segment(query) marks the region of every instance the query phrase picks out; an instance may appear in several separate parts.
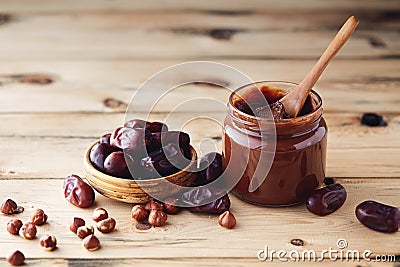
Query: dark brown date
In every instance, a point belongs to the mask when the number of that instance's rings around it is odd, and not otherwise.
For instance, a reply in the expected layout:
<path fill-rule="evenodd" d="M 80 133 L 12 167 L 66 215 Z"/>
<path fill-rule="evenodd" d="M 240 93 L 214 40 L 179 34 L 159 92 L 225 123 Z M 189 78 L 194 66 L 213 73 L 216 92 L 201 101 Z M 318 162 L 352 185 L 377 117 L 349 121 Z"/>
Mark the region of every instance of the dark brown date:
<path fill-rule="evenodd" d="M 159 150 L 151 152 L 148 157 L 146 157 L 141 160 L 141 164 L 148 173 L 148 174 L 144 176 L 154 177 L 167 176 L 172 174 L 184 168 L 187 161 L 183 156 L 178 146 L 173 144 L 169 144 Z"/>
<path fill-rule="evenodd" d="M 382 116 L 374 113 L 364 113 L 361 118 L 360 123 L 361 121 L 361 124 L 373 127 L 380 126 L 387 126 L 387 122 L 385 121 L 384 120 Z"/>
<path fill-rule="evenodd" d="M 117 177 L 128 178 L 130 177 L 130 173 L 128 168 L 127 161 L 126 163 L 124 152 L 120 151 L 119 151 L 111 153 L 109 156 L 108 155 L 104 162 L 104 169 L 106 173 Z M 127 157 L 131 157 L 127 154 L 126 155 Z M 131 159 L 132 163 L 133 165 L 133 159 Z"/>
<path fill-rule="evenodd" d="M 167 144 L 172 144 L 179 145 L 180 149 L 182 149 L 184 156 L 188 159 L 192 158 L 191 157 L 190 152 L 190 138 L 188 134 L 183 132 L 177 131 L 170 131 L 166 132 L 161 132 L 151 133 L 151 135 L 147 144 L 147 150 L 149 153 L 153 151 L 161 149 L 161 148 Z"/>
<path fill-rule="evenodd" d="M 132 119 L 134 120 L 127 121 L 124 125 L 124 127 L 127 127 L 135 129 L 144 129 L 149 132 L 153 133 L 158 132 L 164 132 L 168 131 L 168 129 L 167 125 L 161 122 L 149 122 L 144 120 L 136 119 Z"/>
<path fill-rule="evenodd" d="M 307 209 L 311 212 L 315 214 L 320 216 L 324 216 L 332 213 L 339 209 L 344 203 L 346 199 L 347 195 L 345 188 L 339 184 L 332 184 L 323 188 L 315 190 L 307 199 L 306 204 Z"/>
<path fill-rule="evenodd" d="M 96 143 L 92 148 L 89 156 L 92 163 L 97 169 L 103 172 L 105 171 L 104 166 L 104 162 L 107 157 L 112 153 L 118 151 L 118 148 L 109 145 L 105 143 Z"/>
<path fill-rule="evenodd" d="M 167 132 L 168 130 L 168 129 L 167 125 L 161 122 L 147 122 L 146 125 L 145 129 L 150 132 L 152 133 L 161 132 Z"/>
<path fill-rule="evenodd" d="M 117 147 L 121 149 L 126 149 L 130 150 L 134 154 L 144 155 L 146 151 L 145 150 L 145 131 L 141 129 L 136 129 L 125 127 L 118 127 L 112 134 L 110 140 L 111 145 Z"/>
<path fill-rule="evenodd" d="M 100 143 L 104 143 L 105 144 L 110 145 L 110 143 L 111 133 L 109 133 L 102 135 L 100 138 Z"/>
<path fill-rule="evenodd" d="M 145 128 L 146 122 L 145 120 L 137 119 L 132 119 L 134 120 L 130 120 L 124 123 L 124 127 L 126 127 L 136 129 L 141 129 Z"/>
<path fill-rule="evenodd" d="M 397 232 L 400 226 L 400 212 L 398 208 L 391 206 L 386 205 L 375 201 L 369 200 L 371 201 L 365 201 L 358 205 L 355 211 L 357 219 L 364 225 L 369 228 L 377 231 L 382 232 L 390 233 Z"/>
<path fill-rule="evenodd" d="M 211 152 L 202 157 L 201 161 L 200 162 L 200 171 L 196 173 L 196 178 L 193 185 L 196 186 L 201 186 L 209 183 L 215 180 L 221 176 L 222 172 L 222 158 L 221 154 L 215 152 Z"/>
<path fill-rule="evenodd" d="M 78 207 L 83 208 L 88 207 L 92 205 L 95 199 L 95 195 L 94 190 L 77 175 L 70 175 L 65 179 L 63 187 L 64 189 L 64 195 L 67 200 L 72 204 Z"/>
<path fill-rule="evenodd" d="M 203 213 L 220 214 L 230 209 L 230 200 L 228 196 L 225 191 L 219 190 L 212 190 L 206 187 L 198 187 L 186 192 L 182 196 L 182 202 L 189 204 L 188 210 L 193 213 Z M 218 197 L 219 198 L 210 202 L 210 199 L 214 197 Z"/>

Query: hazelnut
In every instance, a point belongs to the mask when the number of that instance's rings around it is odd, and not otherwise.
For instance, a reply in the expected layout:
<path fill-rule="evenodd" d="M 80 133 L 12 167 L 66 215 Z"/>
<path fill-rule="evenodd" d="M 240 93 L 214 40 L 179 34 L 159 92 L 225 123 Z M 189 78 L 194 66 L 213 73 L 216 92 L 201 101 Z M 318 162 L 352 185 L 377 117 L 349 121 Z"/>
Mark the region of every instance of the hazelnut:
<path fill-rule="evenodd" d="M 10 264 L 14 266 L 19 266 L 23 264 L 25 260 L 25 257 L 23 253 L 18 250 L 9 254 L 6 258 L 6 259 L 9 263 Z"/>
<path fill-rule="evenodd" d="M 21 228 L 23 224 L 21 220 L 17 219 L 11 219 L 7 224 L 7 230 L 10 234 L 14 235 L 18 235 Z"/>
<path fill-rule="evenodd" d="M 162 212 L 163 208 L 163 204 L 157 202 L 153 200 L 152 200 L 147 203 L 146 202 L 145 209 L 149 211 L 154 210 L 161 210 Z"/>
<path fill-rule="evenodd" d="M 151 210 L 149 215 L 148 222 L 153 226 L 159 227 L 164 225 L 166 221 L 168 216 L 161 210 Z"/>
<path fill-rule="evenodd" d="M 95 222 L 98 222 L 108 218 L 108 212 L 103 208 L 99 208 L 101 207 L 97 208 L 93 211 L 93 213 L 92 217 Z"/>
<path fill-rule="evenodd" d="M 226 211 L 220 215 L 218 219 L 219 224 L 223 227 L 230 229 L 234 228 L 236 224 L 236 220 L 233 214 L 229 211 Z"/>
<path fill-rule="evenodd" d="M 164 210 L 167 214 L 171 214 L 171 215 L 179 213 L 181 209 L 180 207 L 176 206 L 177 201 L 178 200 L 173 198 L 169 198 L 164 201 Z"/>
<path fill-rule="evenodd" d="M 78 217 L 74 217 L 73 220 L 73 221 L 70 225 L 69 229 L 76 234 L 77 233 L 77 229 L 80 227 L 85 225 L 85 221 L 83 219 Z"/>
<path fill-rule="evenodd" d="M 17 206 L 16 202 L 10 199 L 6 199 L 2 204 L 0 208 L 0 211 L 5 214 L 12 214 L 17 210 Z"/>
<path fill-rule="evenodd" d="M 82 239 L 83 239 L 88 236 L 94 234 L 94 230 L 93 226 L 80 226 L 77 230 L 77 236 Z"/>
<path fill-rule="evenodd" d="M 36 209 L 32 214 L 31 218 L 31 222 L 36 225 L 38 226 L 43 224 L 47 221 L 48 217 L 42 209 Z"/>
<path fill-rule="evenodd" d="M 148 217 L 148 210 L 146 210 L 143 206 L 139 205 L 135 205 L 132 209 L 132 218 L 138 222 L 140 222 L 144 220 Z"/>
<path fill-rule="evenodd" d="M 22 227 L 21 230 L 24 237 L 29 240 L 35 239 L 37 233 L 37 229 L 34 223 L 28 222 L 29 223 L 25 223 Z"/>
<path fill-rule="evenodd" d="M 83 239 L 83 245 L 87 250 L 92 251 L 98 250 L 100 247 L 100 243 L 99 239 L 92 234 L 88 236 Z"/>
<path fill-rule="evenodd" d="M 57 238 L 56 240 L 55 236 L 49 235 L 45 235 L 40 238 L 40 245 L 44 250 L 51 251 L 55 250 L 57 247 Z"/>
<path fill-rule="evenodd" d="M 103 233 L 109 233 L 113 231 L 115 229 L 116 223 L 115 219 L 111 218 L 108 218 L 101 221 L 97 222 L 96 226 L 99 231 Z"/>

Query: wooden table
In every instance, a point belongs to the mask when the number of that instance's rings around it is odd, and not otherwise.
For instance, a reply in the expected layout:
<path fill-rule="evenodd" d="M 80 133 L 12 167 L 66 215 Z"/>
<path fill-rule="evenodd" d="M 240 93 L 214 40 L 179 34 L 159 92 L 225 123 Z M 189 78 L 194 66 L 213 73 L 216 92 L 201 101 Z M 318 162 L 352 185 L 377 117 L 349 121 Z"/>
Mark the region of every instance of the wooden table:
<path fill-rule="evenodd" d="M 0 4 L 0 145 L 0 196 L 13 198 L 26 209 L 24 213 L 12 216 L 27 221 L 33 208 L 42 208 L 49 214 L 49 222 L 38 230 L 38 234 L 51 233 L 57 236 L 60 248 L 53 252 L 44 252 L 38 245 L 38 239 L 31 241 L 7 233 L 4 226 L 0 233 L 0 258 L 15 248 L 25 252 L 28 266 L 143 266 L 159 264 L 165 266 L 224 265 L 278 265 L 281 261 L 259 262 L 257 252 L 265 246 L 275 250 L 314 250 L 319 252 L 330 247 L 335 249 L 338 238 L 346 238 L 350 250 L 371 250 L 374 255 L 400 255 L 400 235 L 374 232 L 361 225 L 354 215 L 355 205 L 370 198 L 399 207 L 400 196 L 400 6 L 398 0 L 330 1 L 315 0 L 247 1 L 146 1 L 100 0 L 96 1 L 2 0 Z M 263 208 L 244 203 L 231 195 L 232 211 L 239 221 L 234 231 L 219 227 L 216 216 L 195 215 L 185 211 L 178 215 L 169 217 L 167 226 L 142 232 L 135 230 L 130 214 L 131 205 L 113 201 L 97 194 L 95 206 L 105 207 L 117 221 L 117 231 L 107 235 L 99 234 L 103 249 L 96 252 L 87 252 L 80 240 L 66 228 L 73 216 L 81 216 L 90 222 L 92 209 L 79 209 L 65 201 L 62 194 L 63 179 L 72 172 L 84 176 L 82 160 L 85 148 L 101 135 L 122 124 L 128 101 L 143 82 L 153 74 L 174 64 L 197 60 L 207 60 L 223 63 L 236 68 L 255 80 L 282 80 L 299 82 L 315 62 L 345 19 L 354 13 L 361 21 L 357 31 L 329 67 L 316 86 L 324 101 L 324 116 L 329 126 L 327 175 L 345 186 L 348 192 L 348 200 L 338 212 L 322 218 L 309 213 L 303 205 L 285 208 Z M 186 99 L 199 96 L 211 96 L 226 104 L 227 92 L 217 87 L 198 84 L 177 92 L 159 103 L 154 119 L 162 119 L 177 105 Z M 195 146 L 204 138 L 211 138 L 221 151 L 221 127 L 203 122 L 186 127 Z M 382 114 L 388 123 L 387 127 L 369 127 L 360 125 L 359 119 L 363 112 L 376 112 Z M 324 266 L 398 266 L 394 263 L 366 262 L 335 262 L 325 259 Z M 206 106 L 176 114 L 175 121 L 194 110 L 223 119 L 226 113 L 210 109 Z M 294 246 L 289 242 L 295 238 L 303 239 L 305 246 Z M 291 263 L 302 266 L 316 266 L 322 264 L 306 262 Z M 0 215 L 0 225 L 5 225 L 11 216 Z M 145 113 L 139 105 L 136 110 L 139 115 Z M 8 265 L 2 258 L 0 266 Z"/>

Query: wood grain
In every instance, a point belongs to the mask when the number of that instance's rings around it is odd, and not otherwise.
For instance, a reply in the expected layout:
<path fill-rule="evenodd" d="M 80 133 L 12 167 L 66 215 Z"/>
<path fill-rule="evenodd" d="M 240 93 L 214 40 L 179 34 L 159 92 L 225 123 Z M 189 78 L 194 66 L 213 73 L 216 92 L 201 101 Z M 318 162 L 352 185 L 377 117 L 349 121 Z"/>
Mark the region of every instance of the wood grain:
<path fill-rule="evenodd" d="M 0 257 L 4 257 L 11 245 L 26 252 L 28 258 L 110 258 L 124 258 L 128 255 L 132 258 L 162 259 L 188 257 L 251 258 L 255 259 L 257 251 L 268 245 L 271 249 L 296 250 L 313 249 L 319 252 L 330 247 L 336 247 L 337 238 L 345 238 L 349 245 L 347 249 L 370 250 L 377 254 L 399 254 L 400 239 L 397 234 L 384 234 L 367 229 L 358 222 L 354 214 L 354 209 L 357 204 L 367 199 L 373 199 L 396 206 L 397 193 L 400 188 L 400 179 L 375 180 L 371 179 L 338 179 L 348 190 L 348 199 L 343 207 L 335 213 L 325 217 L 320 217 L 310 214 L 303 205 L 284 208 L 265 208 L 244 203 L 231 195 L 232 210 L 238 221 L 237 227 L 232 231 L 219 227 L 216 216 L 190 214 L 187 210 L 176 216 L 169 216 L 167 226 L 160 228 L 153 228 L 144 233 L 135 230 L 130 214 L 131 205 L 107 199 L 97 194 L 95 206 L 88 209 L 80 209 L 63 200 L 62 179 L 1 180 L 0 190 L 2 196 L 11 196 L 21 205 L 25 207 L 25 212 L 19 215 L 8 216 L 0 215 L 0 224 L 4 225 L 11 217 L 17 217 L 26 222 L 34 208 L 43 208 L 49 216 L 48 223 L 38 228 L 38 236 L 47 233 L 55 233 L 59 242 L 59 249 L 51 253 L 42 250 L 37 244 L 38 240 L 27 241 L 20 237 L 10 235 L 5 231 L 0 231 Z M 67 229 L 72 216 L 79 216 L 85 219 L 89 225 L 93 225 L 90 212 L 97 206 L 105 207 L 117 222 L 117 230 L 109 235 L 97 233 L 102 243 L 102 249 L 97 252 L 88 252 L 82 248 L 81 241 Z M 297 247 L 290 244 L 292 238 L 300 238 L 305 242 L 305 246 Z"/>
<path fill-rule="evenodd" d="M 78 0 L 74 0 L 67 2 L 62 1 L 56 2 L 49 0 L 37 0 L 33 1 L 27 0 L 4 0 L 1 4 L 2 9 L 5 11 L 33 13 L 52 12 L 91 12 L 100 10 L 103 11 L 139 11 L 156 10 L 173 11 L 177 10 L 182 11 L 192 10 L 209 11 L 273 11 L 290 10 L 288 11 L 299 10 L 321 10 L 325 11 L 334 9 L 343 11 L 354 10 L 366 10 L 373 9 L 382 10 L 399 9 L 397 0 L 387 0 L 383 6 L 381 0 L 371 0 L 359 2 L 355 1 L 338 0 L 334 2 L 319 0 L 306 0 L 301 3 L 296 1 L 286 0 L 279 1 L 267 0 L 259 0 L 253 1 L 250 5 L 246 2 L 238 0 L 227 0 L 219 1 L 210 6 L 208 2 L 201 2 L 193 0 L 182 2 L 178 0 L 174 0 L 161 4 L 156 0 L 151 0 L 143 2 L 136 2 L 133 6 L 130 1 L 122 0 L 118 0 L 110 2 L 106 0 L 100 0 L 84 2 Z"/>
<path fill-rule="evenodd" d="M 1 85 L 0 113 L 55 112 L 125 112 L 127 105 L 139 86 L 155 73 L 180 62 L 178 61 L 107 61 L 101 60 L 96 62 L 86 61 L 33 61 L 14 61 L 6 63 L 0 63 L 0 79 Z M 400 112 L 400 82 L 398 76 L 400 65 L 394 60 L 335 60 L 330 65 L 317 84 L 316 89 L 322 95 L 325 112 Z M 316 61 L 310 60 L 258 60 L 249 62 L 245 60 L 223 60 L 222 63 L 237 69 L 247 75 L 255 81 L 264 80 L 282 80 L 299 82 Z M 168 94 L 157 104 L 156 112 L 169 112 L 181 102 L 198 97 L 211 97 L 226 104 L 230 91 L 213 86 L 198 85 L 181 87 Z M 19 75 L 28 76 L 32 73 L 38 73 L 53 79 L 53 83 L 43 85 L 32 83 L 21 82 Z M 217 108 L 191 105 L 185 112 L 214 111 L 226 110 L 223 104 Z M 211 73 L 209 80 L 223 83 L 231 87 L 232 79 L 226 77 L 222 80 Z M 186 78 L 176 75 L 165 81 L 175 84 L 181 84 Z M 144 105 L 150 101 L 145 92 L 145 96 L 135 108 L 138 112 L 144 109 Z"/>
<path fill-rule="evenodd" d="M 264 13 L 227 16 L 216 14 L 201 14 L 190 12 L 161 13 L 126 13 L 118 14 L 106 11 L 102 13 L 31 14 L 7 13 L 8 17 L 3 22 L 0 29 L 3 39 L 0 45 L 0 60 L 34 60 L 87 59 L 91 60 L 106 59 L 190 59 L 195 60 L 234 58 L 272 58 L 276 59 L 289 58 L 318 58 L 336 32 L 336 28 L 352 13 L 335 12 L 328 11 L 326 16 L 320 11 L 312 13 L 300 13 L 293 17 L 291 13 L 277 13 L 270 10 Z M 340 58 L 376 58 L 395 57 L 399 54 L 400 46 L 396 41 L 399 37 L 397 20 L 386 20 L 379 19 L 391 13 L 380 12 L 373 9 L 363 12 L 352 10 L 367 21 L 377 20 L 376 24 L 368 22 L 355 33 L 352 39 L 338 56 Z M 397 11 L 391 11 L 395 17 Z"/>

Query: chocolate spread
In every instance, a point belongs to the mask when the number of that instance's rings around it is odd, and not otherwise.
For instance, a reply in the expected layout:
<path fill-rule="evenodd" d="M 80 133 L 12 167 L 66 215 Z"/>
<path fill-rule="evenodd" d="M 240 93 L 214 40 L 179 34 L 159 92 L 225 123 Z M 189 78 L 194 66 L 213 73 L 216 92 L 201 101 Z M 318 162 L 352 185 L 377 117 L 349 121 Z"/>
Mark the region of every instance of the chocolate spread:
<path fill-rule="evenodd" d="M 240 96 L 231 94 L 229 105 L 230 109 L 224 123 L 224 143 L 223 160 L 225 171 L 224 176 L 227 180 L 231 176 L 239 173 L 243 173 L 239 181 L 231 191 L 241 199 L 255 204 L 276 206 L 297 204 L 304 201 L 307 196 L 322 183 L 325 176 L 326 149 L 327 143 L 327 127 L 325 121 L 322 117 L 322 101 L 316 92 L 311 92 L 304 105 L 298 117 L 275 120 L 276 138 L 276 145 L 275 154 L 273 154 L 274 147 L 264 145 L 263 138 L 269 134 L 262 135 L 262 116 L 256 112 L 265 105 L 265 100 L 270 104 L 275 103 L 286 94 L 287 90 L 275 88 L 264 84 L 246 88 L 246 92 L 241 92 Z M 263 174 L 264 177 L 254 177 L 264 180 L 255 191 L 251 190 L 251 183 L 257 166 L 264 163 L 258 161 L 262 155 L 273 157 L 270 170 Z M 244 121 L 254 123 L 255 127 L 251 131 L 236 121 Z M 232 157 L 236 160 L 226 168 Z M 260 90 L 262 94 L 253 92 Z M 260 96 L 266 98 L 260 100 Z"/>

